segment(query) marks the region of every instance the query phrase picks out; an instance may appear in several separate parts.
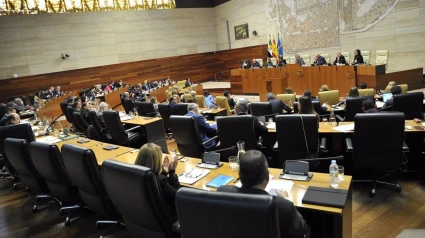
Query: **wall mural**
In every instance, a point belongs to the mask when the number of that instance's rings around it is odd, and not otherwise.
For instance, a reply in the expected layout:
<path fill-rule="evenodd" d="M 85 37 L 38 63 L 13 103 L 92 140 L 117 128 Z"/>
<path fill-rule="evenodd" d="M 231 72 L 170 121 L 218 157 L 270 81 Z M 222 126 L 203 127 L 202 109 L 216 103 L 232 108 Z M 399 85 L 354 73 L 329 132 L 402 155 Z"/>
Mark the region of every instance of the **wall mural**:
<path fill-rule="evenodd" d="M 365 31 L 380 21 L 391 12 L 398 2 L 398 0 L 269 0 L 269 12 L 271 20 L 276 20 L 279 26 L 283 41 L 283 46 L 286 52 L 291 52 L 322 48 L 336 47 L 340 47 L 340 34 L 359 32 Z"/>

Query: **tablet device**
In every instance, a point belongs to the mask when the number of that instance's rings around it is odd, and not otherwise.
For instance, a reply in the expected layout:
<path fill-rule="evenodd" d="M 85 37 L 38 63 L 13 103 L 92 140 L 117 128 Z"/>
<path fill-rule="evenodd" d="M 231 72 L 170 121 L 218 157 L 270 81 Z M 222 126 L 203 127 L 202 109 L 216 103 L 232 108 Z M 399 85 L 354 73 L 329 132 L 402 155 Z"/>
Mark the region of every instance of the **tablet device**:
<path fill-rule="evenodd" d="M 392 93 L 384 93 L 383 95 L 382 93 L 383 102 L 386 103 L 386 101 L 392 97 Z"/>
<path fill-rule="evenodd" d="M 222 175 L 220 174 L 212 180 L 205 185 L 208 187 L 218 188 L 226 184 L 233 180 L 233 178 L 232 176 Z"/>

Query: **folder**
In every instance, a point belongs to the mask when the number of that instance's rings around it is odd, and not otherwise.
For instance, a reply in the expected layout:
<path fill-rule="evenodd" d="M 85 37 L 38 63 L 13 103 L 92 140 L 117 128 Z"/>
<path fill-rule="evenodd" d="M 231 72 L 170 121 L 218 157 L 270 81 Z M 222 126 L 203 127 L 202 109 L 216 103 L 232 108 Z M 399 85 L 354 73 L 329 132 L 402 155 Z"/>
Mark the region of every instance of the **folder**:
<path fill-rule="evenodd" d="M 228 183 L 232 180 L 233 180 L 233 178 L 232 176 L 222 175 L 220 174 L 212 180 L 205 185 L 208 187 L 218 188 L 220 187 L 227 184 Z"/>
<path fill-rule="evenodd" d="M 349 190 L 344 190 L 338 189 L 328 188 L 309 186 L 302 200 L 303 203 L 326 206 L 341 208 L 344 208 L 347 199 L 348 191 Z"/>

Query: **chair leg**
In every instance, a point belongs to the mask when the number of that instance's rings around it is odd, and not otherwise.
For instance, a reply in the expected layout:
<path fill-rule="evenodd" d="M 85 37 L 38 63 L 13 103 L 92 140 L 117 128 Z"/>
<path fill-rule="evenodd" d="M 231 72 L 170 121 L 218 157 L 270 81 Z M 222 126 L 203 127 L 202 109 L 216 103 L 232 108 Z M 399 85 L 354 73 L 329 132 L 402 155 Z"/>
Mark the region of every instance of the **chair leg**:
<path fill-rule="evenodd" d="M 125 227 L 124 223 L 123 223 L 120 221 L 102 220 L 98 220 L 97 222 L 96 220 L 95 228 L 97 228 L 101 225 L 99 224 L 113 224 L 113 226 L 112 226 L 99 237 L 102 238 L 103 238 L 114 231 L 115 229 Z"/>
<path fill-rule="evenodd" d="M 33 207 L 32 212 L 35 213 L 38 211 L 38 207 L 41 205 L 43 205 L 47 202 L 53 200 L 54 202 L 58 200 L 53 197 L 49 195 L 43 194 L 39 194 L 41 195 L 37 195 L 35 201 L 36 199 L 36 203 Z"/>

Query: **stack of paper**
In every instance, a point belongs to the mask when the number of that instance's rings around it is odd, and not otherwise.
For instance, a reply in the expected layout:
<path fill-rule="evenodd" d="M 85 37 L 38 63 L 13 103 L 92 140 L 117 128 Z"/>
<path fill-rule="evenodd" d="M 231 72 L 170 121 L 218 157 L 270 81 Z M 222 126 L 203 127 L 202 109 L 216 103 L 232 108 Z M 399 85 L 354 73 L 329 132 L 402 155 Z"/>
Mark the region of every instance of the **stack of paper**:
<path fill-rule="evenodd" d="M 354 124 L 346 124 L 348 125 L 343 125 L 332 128 L 334 130 L 340 131 L 342 132 L 346 132 L 353 131 L 354 129 Z"/>
<path fill-rule="evenodd" d="M 269 129 L 274 129 L 275 131 L 276 127 L 276 124 L 274 123 L 268 123 L 266 127 Z"/>
<path fill-rule="evenodd" d="M 206 169 L 193 169 L 189 171 L 181 174 L 178 177 L 180 183 L 189 184 L 193 184 L 199 180 L 207 175 L 210 171 Z"/>
<path fill-rule="evenodd" d="M 126 116 L 121 117 L 121 121 L 124 121 L 133 119 L 133 117 L 131 116 L 126 115 Z"/>
<path fill-rule="evenodd" d="M 55 137 L 51 136 L 44 136 L 46 137 L 38 138 L 35 140 L 38 142 L 46 143 L 50 144 L 52 144 L 63 141 Z"/>

